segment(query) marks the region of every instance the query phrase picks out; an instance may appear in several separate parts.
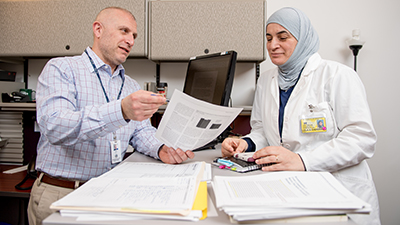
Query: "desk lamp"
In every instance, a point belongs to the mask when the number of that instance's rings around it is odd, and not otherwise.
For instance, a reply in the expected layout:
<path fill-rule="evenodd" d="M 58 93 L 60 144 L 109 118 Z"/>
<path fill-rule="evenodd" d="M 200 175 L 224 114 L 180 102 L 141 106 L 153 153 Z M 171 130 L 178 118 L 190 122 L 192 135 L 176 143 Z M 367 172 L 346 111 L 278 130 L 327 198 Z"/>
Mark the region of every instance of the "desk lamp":
<path fill-rule="evenodd" d="M 360 37 L 360 29 L 354 29 L 352 32 L 352 38 L 347 41 L 348 44 L 350 49 L 352 50 L 354 58 L 354 69 L 356 72 L 357 60 L 357 56 L 359 51 L 362 47 L 365 42 L 366 41 L 361 40 Z"/>

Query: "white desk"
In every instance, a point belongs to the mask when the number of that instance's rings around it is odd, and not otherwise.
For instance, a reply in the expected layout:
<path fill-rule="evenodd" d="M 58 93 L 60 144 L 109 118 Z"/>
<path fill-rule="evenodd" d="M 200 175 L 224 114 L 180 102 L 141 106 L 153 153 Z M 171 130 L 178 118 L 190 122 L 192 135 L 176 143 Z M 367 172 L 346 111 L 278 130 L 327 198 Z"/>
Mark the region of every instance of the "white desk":
<path fill-rule="evenodd" d="M 69 224 L 78 225 L 85 225 L 89 224 L 98 225 L 106 225 L 113 224 L 117 225 L 122 224 L 135 224 L 158 225 L 160 224 L 165 225 L 170 225 L 205 224 L 209 225 L 220 224 L 230 224 L 228 216 L 223 212 L 218 211 L 218 217 L 208 217 L 204 220 L 196 222 L 181 221 L 169 220 L 149 220 L 127 221 L 120 221 L 112 222 L 108 221 L 102 222 L 97 222 L 75 221 L 75 218 L 62 217 L 59 213 L 55 213 L 50 216 L 43 221 L 43 225 L 65 225 Z M 210 164 L 214 158 L 221 155 L 218 145 L 216 150 L 207 150 L 199 151 L 195 152 L 195 159 L 186 161 L 186 162 L 197 161 L 204 161 Z M 212 166 L 212 176 L 241 176 L 252 175 L 262 173 L 261 171 L 254 171 L 246 173 L 238 173 L 227 170 L 223 170 L 218 168 L 219 167 Z M 129 156 L 125 161 L 138 162 L 156 162 L 163 163 L 152 158 L 146 156 L 137 152 L 136 152 Z M 355 225 L 355 223 L 349 220 L 350 221 L 344 222 L 324 223 L 324 225 Z M 215 206 L 215 199 L 212 187 L 208 184 L 208 193 Z M 319 223 L 315 223 L 316 225 Z"/>

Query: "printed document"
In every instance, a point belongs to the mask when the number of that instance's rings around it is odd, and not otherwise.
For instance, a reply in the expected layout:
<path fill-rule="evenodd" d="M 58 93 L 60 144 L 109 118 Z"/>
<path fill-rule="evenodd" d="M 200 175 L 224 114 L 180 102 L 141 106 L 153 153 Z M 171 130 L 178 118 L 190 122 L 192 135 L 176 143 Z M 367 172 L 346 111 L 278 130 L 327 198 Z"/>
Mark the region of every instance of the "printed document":
<path fill-rule="evenodd" d="M 155 214 L 178 215 L 184 216 L 190 214 L 203 173 L 205 164 L 204 162 L 199 162 L 176 165 L 153 163 L 142 163 L 124 162 L 119 166 L 99 177 L 90 180 L 78 189 L 52 204 L 50 208 L 62 210 L 66 209 L 71 210 L 93 211 L 100 212 L 117 212 Z"/>
<path fill-rule="evenodd" d="M 214 177 L 214 181 L 213 186 L 216 198 L 216 206 L 224 211 L 234 219 L 238 221 L 268 219 L 285 218 L 299 216 L 322 215 L 333 215 L 351 213 L 369 213 L 371 209 L 370 205 L 354 195 L 343 186 L 333 175 L 328 172 L 271 172 L 260 175 L 246 176 L 218 176 Z"/>
<path fill-rule="evenodd" d="M 233 108 L 221 106 L 202 101 L 192 97 L 178 90 L 175 90 L 168 104 L 157 130 L 156 135 L 157 138 L 168 146 L 176 149 L 179 148 L 183 150 L 193 150 L 201 147 L 209 143 L 219 136 L 233 121 L 239 114 L 242 110 L 242 108 Z"/>

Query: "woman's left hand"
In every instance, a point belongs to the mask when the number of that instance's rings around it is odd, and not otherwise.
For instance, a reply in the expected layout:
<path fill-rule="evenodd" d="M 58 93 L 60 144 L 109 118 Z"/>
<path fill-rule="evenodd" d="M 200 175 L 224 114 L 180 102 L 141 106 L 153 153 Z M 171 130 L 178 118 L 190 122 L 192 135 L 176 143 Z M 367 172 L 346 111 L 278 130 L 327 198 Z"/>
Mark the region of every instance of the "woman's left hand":
<path fill-rule="evenodd" d="M 279 146 L 269 146 L 259 150 L 254 153 L 253 157 L 256 161 L 257 164 L 261 164 L 274 163 L 274 164 L 269 166 L 265 166 L 261 169 L 264 171 L 306 171 L 302 160 L 299 155 L 283 147 Z"/>

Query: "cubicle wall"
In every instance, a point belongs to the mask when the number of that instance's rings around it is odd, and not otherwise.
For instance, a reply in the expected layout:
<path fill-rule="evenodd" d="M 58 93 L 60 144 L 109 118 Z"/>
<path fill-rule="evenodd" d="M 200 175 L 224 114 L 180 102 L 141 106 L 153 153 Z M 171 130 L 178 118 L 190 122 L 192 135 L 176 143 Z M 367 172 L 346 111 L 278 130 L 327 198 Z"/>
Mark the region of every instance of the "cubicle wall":
<path fill-rule="evenodd" d="M 236 0 L 224 1 L 149 1 L 149 59 L 157 61 L 187 61 L 191 57 L 211 53 L 234 50 L 238 53 L 237 61 L 248 61 L 259 62 L 265 60 L 265 38 L 266 2 L 262 0 L 254 0 L 240 1 Z"/>
<path fill-rule="evenodd" d="M 18 56 L 27 57 L 49 57 L 82 54 L 85 48 L 93 43 L 93 38 L 91 26 L 98 12 L 102 9 L 109 6 L 117 6 L 125 8 L 131 11 L 135 16 L 137 20 L 137 27 L 139 35 L 135 41 L 135 46 L 129 56 L 136 57 L 144 57 L 147 55 L 146 50 L 146 13 L 146 0 L 52 0 L 30 1 L 20 1 L 0 0 L 0 16 L 1 20 L 0 27 L 0 57 Z"/>
<path fill-rule="evenodd" d="M 93 43 L 93 38 L 91 26 L 98 12 L 108 6 L 119 6 L 130 10 L 135 16 L 137 20 L 138 37 L 136 38 L 134 47 L 130 55 L 131 58 L 148 58 L 155 61 L 188 61 L 189 57 L 210 53 L 232 50 L 238 51 L 238 61 L 245 61 L 260 62 L 266 59 L 265 48 L 265 34 L 266 2 L 262 0 L 226 0 L 222 1 L 186 0 L 182 1 L 158 0 L 97 0 L 93 1 L 71 0 L 50 0 L 30 1 L 0 0 L 0 41 L 0 57 L 49 57 L 82 54 L 85 48 Z"/>

